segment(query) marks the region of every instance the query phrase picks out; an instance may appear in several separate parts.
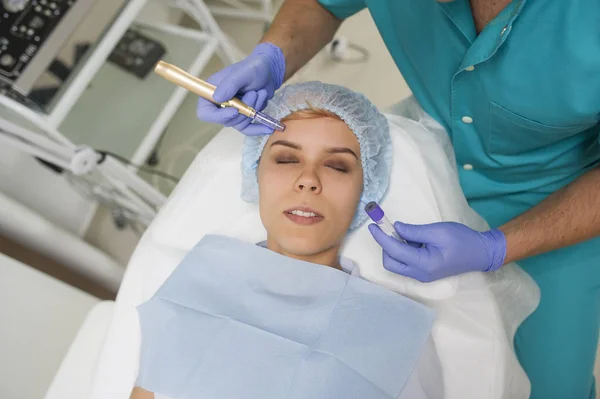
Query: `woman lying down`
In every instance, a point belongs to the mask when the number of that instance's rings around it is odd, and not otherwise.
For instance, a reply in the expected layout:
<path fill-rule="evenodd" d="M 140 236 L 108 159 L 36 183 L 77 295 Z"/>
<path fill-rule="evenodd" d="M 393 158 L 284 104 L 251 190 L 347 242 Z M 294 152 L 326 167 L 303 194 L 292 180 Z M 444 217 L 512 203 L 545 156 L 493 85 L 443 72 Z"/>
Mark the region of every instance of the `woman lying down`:
<path fill-rule="evenodd" d="M 351 260 L 340 257 L 340 248 L 347 234 L 365 221 L 364 205 L 371 201 L 380 201 L 387 189 L 391 165 L 391 145 L 387 121 L 365 97 L 342 87 L 310 82 L 286 87 L 269 104 L 268 113 L 284 117 L 286 131 L 267 136 L 246 138 L 243 155 L 243 192 L 246 200 L 258 200 L 261 220 L 267 232 L 267 241 L 256 245 L 221 236 L 206 236 L 189 253 L 153 297 L 139 307 L 142 336 L 139 376 L 131 398 L 209 399 L 304 399 L 443 398 L 441 369 L 430 336 L 434 312 L 420 304 L 360 278 Z"/>

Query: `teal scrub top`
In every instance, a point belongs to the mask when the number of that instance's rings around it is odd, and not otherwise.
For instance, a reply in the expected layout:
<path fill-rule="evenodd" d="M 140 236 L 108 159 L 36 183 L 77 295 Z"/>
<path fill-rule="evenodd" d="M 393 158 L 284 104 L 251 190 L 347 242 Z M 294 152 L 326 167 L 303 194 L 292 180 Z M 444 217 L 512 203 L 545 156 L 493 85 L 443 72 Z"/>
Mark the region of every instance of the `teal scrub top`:
<path fill-rule="evenodd" d="M 434 0 L 319 0 L 321 4 L 339 19 L 346 18 L 364 8 L 368 8 L 394 60 L 417 100 L 425 110 L 446 128 L 453 142 L 462 187 L 471 205 L 495 228 L 537 204 L 551 193 L 561 188 L 598 164 L 600 159 L 600 0 L 555 1 L 551 0 L 514 0 L 477 36 L 469 0 L 440 3 Z M 378 79 L 376 75 L 364 79 Z"/>

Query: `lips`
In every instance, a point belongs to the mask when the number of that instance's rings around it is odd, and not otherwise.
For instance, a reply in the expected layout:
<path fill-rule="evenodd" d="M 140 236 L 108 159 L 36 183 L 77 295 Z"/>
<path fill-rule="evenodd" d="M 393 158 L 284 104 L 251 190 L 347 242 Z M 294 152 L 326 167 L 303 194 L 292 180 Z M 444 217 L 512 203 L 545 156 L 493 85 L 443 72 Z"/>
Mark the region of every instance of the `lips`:
<path fill-rule="evenodd" d="M 295 207 L 284 211 L 285 216 L 293 222 L 299 225 L 307 226 L 315 224 L 321 222 L 325 218 L 320 214 L 311 208 L 305 207 Z"/>

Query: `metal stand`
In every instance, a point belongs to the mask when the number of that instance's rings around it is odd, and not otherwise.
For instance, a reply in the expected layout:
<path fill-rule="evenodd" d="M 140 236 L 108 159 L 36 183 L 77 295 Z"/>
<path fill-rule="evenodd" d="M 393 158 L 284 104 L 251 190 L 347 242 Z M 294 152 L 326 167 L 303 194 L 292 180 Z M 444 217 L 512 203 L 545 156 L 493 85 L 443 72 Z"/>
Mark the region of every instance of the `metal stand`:
<path fill-rule="evenodd" d="M 272 0 L 248 0 L 244 1 L 236 0 L 219 0 L 229 6 L 211 6 L 210 9 L 214 15 L 242 19 L 263 21 L 266 23 L 270 23 L 273 18 L 273 11 Z M 246 3 L 260 3 L 260 10 L 250 6 Z"/>
<path fill-rule="evenodd" d="M 74 74 L 67 87 L 48 114 L 37 113 L 7 96 L 0 96 L 0 105 L 15 113 L 41 130 L 41 135 L 0 116 L 0 142 L 12 146 L 59 167 L 68 172 L 70 178 L 79 189 L 85 188 L 86 194 L 101 203 L 127 209 L 126 215 L 137 218 L 136 223 L 148 224 L 167 198 L 138 176 L 133 169 L 110 157 L 99 161 L 100 157 L 88 148 L 77 146 L 60 133 L 60 126 L 71 111 L 122 36 L 133 23 L 148 0 L 130 0 L 99 42 L 85 62 Z M 201 51 L 188 69 L 191 74 L 199 75 L 213 55 L 218 54 L 226 65 L 241 59 L 244 55 L 222 31 L 202 0 L 167 0 L 169 6 L 183 10 L 202 27 L 202 31 L 184 28 L 179 25 L 139 23 L 146 28 L 198 41 Z M 186 96 L 186 90 L 177 86 L 157 117 L 130 161 L 134 164 L 141 165 L 145 163 L 163 132 Z M 74 162 L 81 162 L 83 152 L 88 153 L 88 168 L 78 169 Z"/>
<path fill-rule="evenodd" d="M 141 230 L 148 226 L 166 200 L 165 196 L 154 187 L 138 176 L 135 170 L 110 156 L 103 156 L 92 148 L 77 145 L 60 132 L 62 124 L 73 109 L 120 39 L 146 4 L 148 0 L 130 0 L 85 61 L 81 67 L 76 67 L 65 88 L 48 114 L 36 111 L 7 96 L 0 95 L 0 145 L 13 147 L 45 162 L 60 171 L 76 190 L 89 198 L 95 206 L 102 204 L 110 208 L 117 217 L 116 221 L 121 225 L 128 224 Z M 198 41 L 199 52 L 188 71 L 193 74 L 199 75 L 213 55 L 218 54 L 226 65 L 241 59 L 244 55 L 221 30 L 207 6 L 200 0 L 169 0 L 170 6 L 182 9 L 202 27 L 203 31 L 190 29 L 170 24 L 140 24 L 147 28 Z M 184 99 L 187 93 L 184 88 L 174 87 L 164 106 L 153 122 L 131 160 L 133 164 L 140 165 L 144 164 L 164 130 Z M 100 280 L 114 277 L 107 274 L 96 278 Z"/>

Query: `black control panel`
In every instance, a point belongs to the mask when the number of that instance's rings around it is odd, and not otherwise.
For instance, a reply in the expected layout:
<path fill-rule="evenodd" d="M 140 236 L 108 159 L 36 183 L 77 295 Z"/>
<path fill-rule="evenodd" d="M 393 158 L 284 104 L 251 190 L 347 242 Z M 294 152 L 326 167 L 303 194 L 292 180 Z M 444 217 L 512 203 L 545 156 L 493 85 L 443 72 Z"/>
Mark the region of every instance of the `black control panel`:
<path fill-rule="evenodd" d="M 133 29 L 129 29 L 122 38 L 108 58 L 109 61 L 120 67 L 139 78 L 145 78 L 149 72 L 153 69 L 157 62 L 163 57 L 166 52 L 165 47 L 157 41 Z"/>
<path fill-rule="evenodd" d="M 12 85 L 18 79 L 53 31 L 61 22 L 67 13 L 75 4 L 77 0 L 0 0 L 0 80 Z"/>

